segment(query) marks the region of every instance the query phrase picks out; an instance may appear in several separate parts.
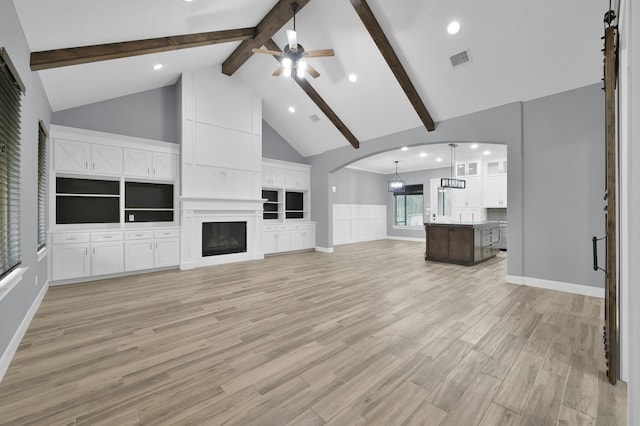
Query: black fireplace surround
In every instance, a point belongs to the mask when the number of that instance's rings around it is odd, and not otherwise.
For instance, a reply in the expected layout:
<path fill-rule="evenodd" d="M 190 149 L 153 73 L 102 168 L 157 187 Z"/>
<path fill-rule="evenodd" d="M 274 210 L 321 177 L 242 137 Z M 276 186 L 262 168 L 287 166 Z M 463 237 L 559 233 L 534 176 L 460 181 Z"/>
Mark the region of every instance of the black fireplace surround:
<path fill-rule="evenodd" d="M 206 222 L 202 224 L 202 257 L 239 253 L 243 253 L 247 251 L 247 222 Z"/>

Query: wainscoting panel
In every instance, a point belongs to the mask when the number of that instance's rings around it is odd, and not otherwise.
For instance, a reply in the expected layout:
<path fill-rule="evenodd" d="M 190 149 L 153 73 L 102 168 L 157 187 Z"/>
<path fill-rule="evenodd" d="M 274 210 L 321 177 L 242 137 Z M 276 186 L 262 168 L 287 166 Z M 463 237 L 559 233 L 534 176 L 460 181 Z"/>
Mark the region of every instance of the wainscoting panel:
<path fill-rule="evenodd" d="M 333 244 L 336 245 L 352 243 L 382 239 L 386 239 L 386 205 L 362 205 L 340 204 L 333 204 Z"/>

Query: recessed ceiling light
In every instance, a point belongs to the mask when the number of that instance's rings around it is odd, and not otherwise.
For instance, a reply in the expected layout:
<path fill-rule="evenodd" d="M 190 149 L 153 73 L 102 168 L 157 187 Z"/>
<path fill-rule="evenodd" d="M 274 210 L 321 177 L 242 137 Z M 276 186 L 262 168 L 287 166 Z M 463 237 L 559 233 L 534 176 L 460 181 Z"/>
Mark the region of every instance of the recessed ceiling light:
<path fill-rule="evenodd" d="M 295 107 L 291 106 L 288 109 L 289 112 L 291 113 L 295 113 L 296 109 L 295 111 Z"/>
<path fill-rule="evenodd" d="M 480 146 L 477 144 L 471 144 L 470 147 L 472 149 L 476 149 Z"/>
<path fill-rule="evenodd" d="M 438 157 L 440 158 L 436 158 L 436 162 L 442 162 L 442 158 Z"/>
<path fill-rule="evenodd" d="M 457 34 L 459 32 L 460 28 L 460 23 L 457 21 L 451 21 L 447 27 L 447 30 L 448 34 L 453 35 Z"/>
<path fill-rule="evenodd" d="M 356 82 L 358 78 L 356 74 L 355 73 L 351 73 L 348 77 L 349 81 L 352 81 L 350 82 L 354 83 Z"/>
<path fill-rule="evenodd" d="M 191 2 L 194 0 L 182 0 L 185 2 Z"/>
<path fill-rule="evenodd" d="M 406 146 L 404 146 L 400 149 L 403 151 L 407 151 L 408 149 L 408 147 Z"/>
<path fill-rule="evenodd" d="M 484 151 L 483 154 L 487 156 L 491 154 L 491 152 L 487 150 L 488 151 Z"/>
<path fill-rule="evenodd" d="M 163 68 L 163 64 L 158 63 L 153 66 L 153 70 L 159 70 Z"/>
<path fill-rule="evenodd" d="M 420 157 L 425 158 L 423 157 L 427 157 L 427 153 L 425 152 L 421 152 L 420 155 Z"/>

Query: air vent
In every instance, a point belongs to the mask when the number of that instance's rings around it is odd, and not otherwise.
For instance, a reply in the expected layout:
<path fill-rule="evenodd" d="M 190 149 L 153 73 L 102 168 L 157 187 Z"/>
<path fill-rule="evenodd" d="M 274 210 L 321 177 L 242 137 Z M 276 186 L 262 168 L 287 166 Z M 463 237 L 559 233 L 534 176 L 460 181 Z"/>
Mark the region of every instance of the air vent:
<path fill-rule="evenodd" d="M 450 57 L 450 60 L 453 67 L 457 67 L 471 61 L 471 57 L 469 49 L 466 50 L 458 53 Z"/>
<path fill-rule="evenodd" d="M 320 120 L 320 119 L 317 114 L 314 114 L 309 117 L 312 122 L 319 122 Z"/>

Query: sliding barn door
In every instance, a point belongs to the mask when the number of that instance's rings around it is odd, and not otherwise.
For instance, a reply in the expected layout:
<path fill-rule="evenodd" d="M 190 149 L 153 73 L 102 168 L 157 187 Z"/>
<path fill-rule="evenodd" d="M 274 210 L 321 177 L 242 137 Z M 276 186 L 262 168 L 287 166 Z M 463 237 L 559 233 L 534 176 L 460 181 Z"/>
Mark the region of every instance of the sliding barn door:
<path fill-rule="evenodd" d="M 605 29 L 604 72 L 605 91 L 606 149 L 606 233 L 605 312 L 604 338 L 605 352 L 607 363 L 607 376 L 612 384 L 616 384 L 618 372 L 618 329 L 617 278 L 617 238 L 616 181 L 617 172 L 616 149 L 617 144 L 616 137 L 616 110 L 617 50 L 617 26 L 609 26 Z"/>

